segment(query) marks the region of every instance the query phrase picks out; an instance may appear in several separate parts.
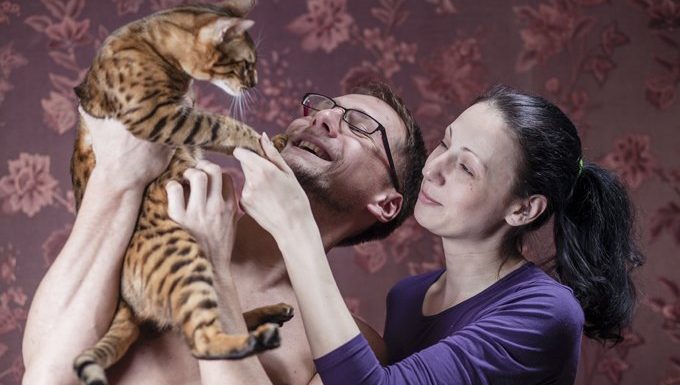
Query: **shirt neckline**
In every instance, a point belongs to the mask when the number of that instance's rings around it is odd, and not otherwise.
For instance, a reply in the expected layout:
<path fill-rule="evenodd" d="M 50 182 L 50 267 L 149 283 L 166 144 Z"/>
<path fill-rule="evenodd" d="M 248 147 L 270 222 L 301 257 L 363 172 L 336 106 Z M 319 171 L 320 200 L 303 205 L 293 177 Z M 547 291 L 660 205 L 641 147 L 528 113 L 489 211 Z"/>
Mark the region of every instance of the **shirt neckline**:
<path fill-rule="evenodd" d="M 487 296 L 492 289 L 505 282 L 511 278 L 528 269 L 529 267 L 535 265 L 530 261 L 526 261 L 524 264 L 503 277 L 472 297 L 468 298 L 461 302 L 445 309 L 435 314 L 429 315 L 424 315 L 423 308 L 425 297 L 431 286 L 445 273 L 446 269 L 442 269 L 438 273 L 433 275 L 433 279 L 428 282 L 424 291 L 421 295 L 420 304 L 420 316 L 424 319 L 433 319 L 441 316 L 451 311 L 466 307 L 471 303 L 483 297 Z"/>

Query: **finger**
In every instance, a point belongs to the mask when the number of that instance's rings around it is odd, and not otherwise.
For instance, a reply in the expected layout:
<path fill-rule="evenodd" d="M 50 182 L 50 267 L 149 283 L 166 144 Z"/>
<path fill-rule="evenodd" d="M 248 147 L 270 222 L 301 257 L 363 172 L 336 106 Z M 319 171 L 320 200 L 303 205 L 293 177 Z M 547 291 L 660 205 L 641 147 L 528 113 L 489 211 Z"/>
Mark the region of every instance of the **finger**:
<path fill-rule="evenodd" d="M 253 152 L 238 148 L 235 149 L 233 154 L 236 159 L 240 162 L 243 168 L 249 167 L 252 171 L 256 170 L 260 170 L 262 173 L 266 170 L 276 171 L 279 168 L 269 160 L 260 156 Z"/>
<path fill-rule="evenodd" d="M 232 205 L 230 206 L 236 210 L 235 215 L 236 219 L 244 214 L 240 206 L 239 197 L 234 186 L 233 180 L 231 176 L 227 173 L 223 173 L 222 178 L 223 182 L 222 193 L 226 203 Z"/>
<path fill-rule="evenodd" d="M 233 156 L 238 160 L 241 165 L 246 181 L 249 180 L 252 174 L 258 167 L 258 162 L 269 162 L 265 160 L 258 155 L 252 152 L 244 150 L 240 148 L 236 148 L 233 153 Z"/>
<path fill-rule="evenodd" d="M 263 133 L 261 137 L 261 144 L 264 152 L 267 158 L 273 163 L 281 170 L 289 174 L 292 174 L 292 171 L 283 158 L 279 152 L 274 146 L 267 134 Z"/>
<path fill-rule="evenodd" d="M 207 174 L 208 178 L 208 189 L 207 193 L 208 199 L 222 198 L 222 171 L 220 166 L 206 160 L 201 160 L 197 163 L 196 168 L 203 171 Z"/>
<path fill-rule="evenodd" d="M 187 207 L 187 211 L 199 210 L 205 206 L 207 189 L 208 177 L 206 173 L 200 170 L 194 168 L 190 168 L 184 171 L 184 177 L 189 181 L 190 187 L 190 192 Z"/>
<path fill-rule="evenodd" d="M 173 221 L 178 222 L 184 217 L 185 211 L 185 204 L 184 193 L 183 188 L 181 184 L 175 181 L 171 180 L 165 186 L 166 191 L 168 200 L 168 214 Z"/>

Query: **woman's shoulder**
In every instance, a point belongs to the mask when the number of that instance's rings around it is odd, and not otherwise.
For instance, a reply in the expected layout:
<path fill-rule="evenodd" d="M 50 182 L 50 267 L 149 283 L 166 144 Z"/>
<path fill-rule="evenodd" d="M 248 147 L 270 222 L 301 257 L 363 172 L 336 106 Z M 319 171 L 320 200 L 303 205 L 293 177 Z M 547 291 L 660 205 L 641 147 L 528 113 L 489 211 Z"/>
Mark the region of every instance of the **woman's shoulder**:
<path fill-rule="evenodd" d="M 584 315 L 579 300 L 575 297 L 571 288 L 557 281 L 538 267 L 533 264 L 527 268 L 523 278 L 517 281 L 503 297 L 500 304 L 502 309 L 514 308 L 529 313 L 533 313 L 541 318 L 548 314 L 551 320 L 563 325 L 567 323 L 579 328 L 583 327 Z"/>
<path fill-rule="evenodd" d="M 391 291 L 409 289 L 409 290 L 415 287 L 424 285 L 428 287 L 442 275 L 445 269 L 439 269 L 431 271 L 425 273 L 414 275 L 409 276 L 400 280 L 392 287 Z"/>
<path fill-rule="evenodd" d="M 400 297 L 404 295 L 418 295 L 422 292 L 427 290 L 431 284 L 439 278 L 444 271 L 444 269 L 438 269 L 436 270 L 416 275 L 409 276 L 398 281 L 388 292 L 388 300 L 396 296 Z"/>

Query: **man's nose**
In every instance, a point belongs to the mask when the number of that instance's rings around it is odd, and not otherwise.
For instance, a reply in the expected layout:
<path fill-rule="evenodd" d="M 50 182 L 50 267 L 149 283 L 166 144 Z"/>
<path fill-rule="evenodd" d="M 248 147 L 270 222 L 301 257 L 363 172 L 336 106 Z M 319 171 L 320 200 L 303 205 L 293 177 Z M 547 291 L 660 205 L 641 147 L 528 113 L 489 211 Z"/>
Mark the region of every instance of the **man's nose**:
<path fill-rule="evenodd" d="M 318 111 L 314 116 L 312 124 L 317 127 L 325 129 L 331 137 L 337 137 L 339 133 L 340 127 L 340 123 L 342 118 L 343 112 L 340 108 L 332 108 L 334 109 L 329 109 Z"/>

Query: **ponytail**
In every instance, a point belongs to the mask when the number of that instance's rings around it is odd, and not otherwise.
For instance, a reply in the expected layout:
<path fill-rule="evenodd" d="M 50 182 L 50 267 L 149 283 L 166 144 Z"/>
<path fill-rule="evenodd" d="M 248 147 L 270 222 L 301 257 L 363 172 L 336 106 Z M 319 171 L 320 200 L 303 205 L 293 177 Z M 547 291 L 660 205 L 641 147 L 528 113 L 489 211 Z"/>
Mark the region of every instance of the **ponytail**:
<path fill-rule="evenodd" d="M 644 259 L 634 244 L 632 207 L 625 189 L 615 176 L 595 164 L 582 161 L 581 143 L 576 128 L 568 117 L 556 106 L 543 98 L 526 94 L 499 84 L 474 102 L 487 102 L 499 112 L 516 139 L 522 154 L 518 167 L 514 194 L 522 198 L 539 193 L 547 198 L 547 206 L 543 213 L 531 223 L 513 229 L 506 234 L 503 246 L 508 253 L 521 253 L 524 235 L 539 228 L 552 217 L 554 218 L 554 237 L 556 249 L 555 274 L 562 283 L 572 288 L 585 314 L 585 335 L 603 342 L 610 340 L 616 343 L 622 341 L 622 329 L 630 323 L 635 305 L 636 292 L 630 271 L 643 263 Z"/>
<path fill-rule="evenodd" d="M 556 207 L 554 215 L 554 234 L 556 250 L 556 274 L 562 283 L 572 288 L 584 311 L 586 321 L 584 331 L 586 336 L 602 341 L 611 340 L 617 343 L 622 341 L 622 329 L 630 323 L 635 305 L 636 292 L 631 276 L 631 269 L 644 263 L 644 257 L 637 249 L 634 242 L 633 225 L 633 215 L 630 202 L 626 191 L 618 179 L 609 172 L 592 163 L 585 163 L 576 181 L 571 196 L 563 207 Z"/>

